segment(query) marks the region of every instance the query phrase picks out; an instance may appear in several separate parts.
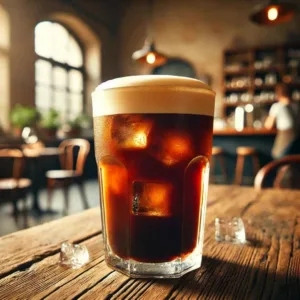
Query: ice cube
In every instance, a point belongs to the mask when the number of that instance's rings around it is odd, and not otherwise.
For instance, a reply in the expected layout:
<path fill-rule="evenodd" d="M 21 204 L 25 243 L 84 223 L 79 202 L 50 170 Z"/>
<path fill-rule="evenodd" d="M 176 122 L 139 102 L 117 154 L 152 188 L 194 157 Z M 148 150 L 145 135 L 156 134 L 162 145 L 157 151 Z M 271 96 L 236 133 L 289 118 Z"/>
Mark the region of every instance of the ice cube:
<path fill-rule="evenodd" d="M 133 199 L 132 208 L 133 214 L 140 214 L 154 216 L 167 216 L 171 214 L 171 210 L 173 186 L 167 182 L 159 182 L 137 181 L 133 181 Z"/>
<path fill-rule="evenodd" d="M 223 218 L 225 219 L 216 218 L 215 221 L 215 237 L 216 241 L 222 242 L 223 241 L 234 243 L 238 243 L 242 244 L 246 242 L 246 237 L 244 224 L 241 218 L 235 217 L 234 218 L 228 219 Z"/>
<path fill-rule="evenodd" d="M 188 133 L 180 131 L 176 131 L 172 130 L 173 131 L 165 131 L 162 135 L 153 138 L 153 142 L 150 147 L 150 153 L 157 159 L 166 165 L 171 166 L 180 162 L 186 160 L 193 158 L 194 152 L 192 140 Z"/>
<path fill-rule="evenodd" d="M 127 171 L 124 165 L 115 158 L 111 156 L 106 156 L 101 159 L 100 164 L 102 179 L 102 183 L 105 188 L 105 192 L 111 193 L 115 195 L 120 194 L 122 194 L 128 190 L 127 185 L 128 180 Z"/>
<path fill-rule="evenodd" d="M 143 149 L 147 147 L 148 141 L 148 136 L 153 125 L 153 121 L 148 118 L 144 117 L 140 115 L 118 115 L 120 116 L 115 116 L 112 125 L 111 136 L 112 134 L 112 139 L 116 144 L 117 147 L 123 149 Z"/>
<path fill-rule="evenodd" d="M 78 269 L 84 265 L 89 261 L 89 253 L 87 247 L 83 245 L 75 244 L 65 242 L 61 244 L 60 260 L 60 264 L 63 265 L 67 266 L 73 269 Z"/>

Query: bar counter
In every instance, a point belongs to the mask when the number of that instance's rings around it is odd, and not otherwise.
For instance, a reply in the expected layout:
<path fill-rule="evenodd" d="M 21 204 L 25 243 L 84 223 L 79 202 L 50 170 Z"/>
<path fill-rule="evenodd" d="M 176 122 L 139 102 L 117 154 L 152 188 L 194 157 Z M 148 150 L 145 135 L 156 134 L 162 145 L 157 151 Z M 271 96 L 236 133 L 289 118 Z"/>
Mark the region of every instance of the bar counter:
<path fill-rule="evenodd" d="M 229 182 L 232 183 L 234 179 L 236 162 L 237 157 L 236 152 L 237 147 L 244 146 L 257 148 L 257 150 L 261 168 L 263 166 L 272 160 L 271 154 L 271 150 L 273 145 L 276 134 L 276 130 L 268 130 L 264 129 L 256 130 L 251 128 L 247 128 L 242 131 L 237 131 L 231 128 L 221 130 L 214 130 L 213 145 L 224 148 L 225 154 L 225 158 Z M 251 159 L 247 157 L 245 164 L 244 173 L 247 181 L 250 185 L 252 183 L 253 171 Z M 218 163 L 217 164 L 215 172 L 216 176 L 216 179 L 221 178 L 221 174 Z"/>
<path fill-rule="evenodd" d="M 259 136 L 268 135 L 276 135 L 277 130 L 275 129 L 269 130 L 265 129 L 261 129 L 245 128 L 244 130 L 240 131 L 238 131 L 233 128 L 225 128 L 227 129 L 222 129 L 214 130 L 214 135 L 219 136 L 228 135 L 232 135 L 232 136 L 236 135 L 241 136 L 255 135 Z"/>

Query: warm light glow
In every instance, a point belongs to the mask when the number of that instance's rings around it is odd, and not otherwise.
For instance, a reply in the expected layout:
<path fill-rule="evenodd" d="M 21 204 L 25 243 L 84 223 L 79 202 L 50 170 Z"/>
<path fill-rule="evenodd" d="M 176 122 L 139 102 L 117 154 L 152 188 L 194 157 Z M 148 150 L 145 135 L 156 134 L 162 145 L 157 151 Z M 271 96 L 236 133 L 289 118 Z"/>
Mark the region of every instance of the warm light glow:
<path fill-rule="evenodd" d="M 267 15 L 269 20 L 272 21 L 276 20 L 278 16 L 278 9 L 275 7 L 273 7 L 269 9 Z"/>
<path fill-rule="evenodd" d="M 137 132 L 134 136 L 134 143 L 136 147 L 141 148 L 145 148 L 147 145 L 147 134 L 146 136 L 145 132 Z"/>
<path fill-rule="evenodd" d="M 151 64 L 155 63 L 156 58 L 154 54 L 153 53 L 149 53 L 148 55 L 147 53 L 146 59 L 147 63 Z"/>
<path fill-rule="evenodd" d="M 252 104 L 247 104 L 245 107 L 245 111 L 248 113 L 252 112 L 253 110 L 254 109 Z"/>

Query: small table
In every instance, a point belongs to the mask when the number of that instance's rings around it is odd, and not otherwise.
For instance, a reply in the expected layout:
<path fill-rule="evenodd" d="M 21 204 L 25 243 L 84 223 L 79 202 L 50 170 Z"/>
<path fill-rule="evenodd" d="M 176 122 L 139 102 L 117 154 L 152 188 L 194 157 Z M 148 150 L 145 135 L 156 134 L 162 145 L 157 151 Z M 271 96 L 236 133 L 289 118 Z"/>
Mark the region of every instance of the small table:
<path fill-rule="evenodd" d="M 39 203 L 38 194 L 40 186 L 39 173 L 39 159 L 41 158 L 57 156 L 60 154 L 59 148 L 53 147 L 46 147 L 42 148 L 27 148 L 23 149 L 23 152 L 25 156 L 29 162 L 32 181 L 33 206 L 32 209 L 40 214 L 41 210 Z"/>
<path fill-rule="evenodd" d="M 300 191 L 270 189 L 257 193 L 253 188 L 226 186 L 211 186 L 209 192 L 202 267 L 186 275 L 182 279 L 164 280 L 134 280 L 112 270 L 105 264 L 100 222 L 100 209 L 96 208 L 0 238 L 0 299 L 102 299 L 106 298 L 147 299 L 219 298 L 226 299 L 300 299 L 300 267 Z M 241 216 L 245 222 L 248 244 L 238 245 L 216 242 L 214 238 L 214 218 L 224 216 Z M 88 247 L 91 259 L 87 265 L 77 270 L 65 268 L 58 264 L 61 243 L 66 240 L 83 244 Z M 270 218 L 274 218 L 275 222 L 270 225 Z"/>

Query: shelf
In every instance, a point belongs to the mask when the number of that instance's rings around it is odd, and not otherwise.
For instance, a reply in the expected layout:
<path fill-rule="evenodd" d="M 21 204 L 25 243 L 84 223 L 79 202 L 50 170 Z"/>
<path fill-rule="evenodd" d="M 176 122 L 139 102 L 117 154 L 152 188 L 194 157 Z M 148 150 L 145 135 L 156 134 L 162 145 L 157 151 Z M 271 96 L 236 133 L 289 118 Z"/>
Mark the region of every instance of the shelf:
<path fill-rule="evenodd" d="M 252 102 L 253 105 L 271 105 L 277 102 L 276 100 L 266 100 L 268 101 L 256 102 Z"/>
<path fill-rule="evenodd" d="M 283 66 L 270 66 L 272 67 L 257 69 L 253 67 L 249 67 L 240 69 L 241 70 L 232 71 L 224 69 L 224 75 L 226 76 L 233 75 L 241 75 L 246 74 L 244 75 L 249 75 L 249 73 L 253 72 L 257 74 L 257 73 L 261 73 L 276 72 L 284 70 L 285 67 Z"/>
<path fill-rule="evenodd" d="M 299 87 L 300 89 L 300 82 L 291 82 L 286 84 L 289 86 L 292 87 Z"/>
<path fill-rule="evenodd" d="M 249 73 L 250 69 L 248 68 L 241 68 L 243 69 L 233 71 L 225 70 L 224 71 L 225 76 L 243 75 L 249 75 Z"/>
<path fill-rule="evenodd" d="M 223 66 L 223 83 L 224 115 L 228 116 L 231 110 L 240 105 L 252 104 L 256 106 L 265 106 L 273 104 L 276 101 L 270 101 L 256 102 L 252 101 L 248 102 L 226 103 L 225 99 L 232 93 L 235 93 L 239 95 L 243 93 L 247 93 L 251 96 L 259 96 L 260 92 L 271 93 L 275 92 L 276 84 L 263 84 L 259 86 L 255 86 L 255 78 L 260 77 L 264 82 L 264 77 L 269 73 L 276 73 L 281 79 L 278 83 L 285 79 L 284 75 L 290 75 L 288 77 L 292 80 L 297 80 L 297 75 L 292 72 L 287 74 L 290 69 L 288 66 L 290 59 L 287 60 L 288 50 L 289 48 L 300 49 L 300 44 L 293 44 L 287 44 L 264 46 L 252 47 L 241 49 L 229 49 L 224 51 L 223 58 L 224 63 Z M 247 86 L 239 87 L 234 87 L 226 86 L 226 83 L 231 82 L 231 79 L 240 76 L 247 77 Z M 272 55 L 274 62 L 265 67 L 263 63 L 264 57 L 269 55 Z M 300 90 L 300 81 L 288 83 L 286 84 L 293 90 Z M 235 66 L 240 68 L 234 71 L 229 70 L 225 70 L 226 66 Z M 258 70 L 254 66 L 262 66 Z M 260 64 L 254 64 L 257 62 L 263 62 Z"/>
<path fill-rule="evenodd" d="M 277 84 L 272 85 L 268 85 L 264 84 L 260 86 L 254 86 L 254 89 L 256 90 L 260 90 L 267 89 L 265 90 L 275 89 L 276 85 Z M 300 89 L 300 82 L 290 82 L 292 83 L 287 83 L 288 86 L 293 87 L 299 87 Z"/>
<path fill-rule="evenodd" d="M 233 91 L 247 91 L 249 88 L 249 86 L 245 87 L 226 87 L 224 88 L 225 92 L 230 91 L 228 92 Z"/>
<path fill-rule="evenodd" d="M 281 71 L 285 68 L 282 66 L 271 66 L 273 67 L 263 68 L 259 69 L 253 68 L 251 69 L 256 73 L 265 73 L 277 71 Z"/>
<path fill-rule="evenodd" d="M 267 89 L 265 90 L 275 89 L 276 85 L 272 84 L 274 85 L 270 85 L 265 84 L 258 86 L 254 86 L 254 89 L 257 90 L 262 90 Z"/>
<path fill-rule="evenodd" d="M 247 102 L 228 103 L 225 102 L 224 105 L 227 107 L 234 107 L 241 106 L 249 104 L 256 105 L 271 105 L 277 101 L 275 100 L 267 100 L 269 101 L 255 102 L 251 101 Z"/>
<path fill-rule="evenodd" d="M 225 101 L 224 105 L 228 107 L 234 107 L 241 106 L 249 104 L 255 104 L 252 102 L 244 102 L 230 103 L 226 103 Z"/>
<path fill-rule="evenodd" d="M 225 102 L 224 105 L 228 107 L 236 107 L 240 105 L 241 105 L 243 104 L 239 102 L 235 103 L 229 103 Z"/>

